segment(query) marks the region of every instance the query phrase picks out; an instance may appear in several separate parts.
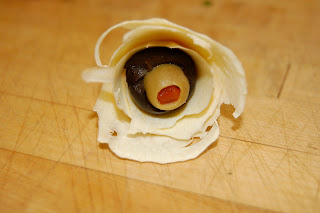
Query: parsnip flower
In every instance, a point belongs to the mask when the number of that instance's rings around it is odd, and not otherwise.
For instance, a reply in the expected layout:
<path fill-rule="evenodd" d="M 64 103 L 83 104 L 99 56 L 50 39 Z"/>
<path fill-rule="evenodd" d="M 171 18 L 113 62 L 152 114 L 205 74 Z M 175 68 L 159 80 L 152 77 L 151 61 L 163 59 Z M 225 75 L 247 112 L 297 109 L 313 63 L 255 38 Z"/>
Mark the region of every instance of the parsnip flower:
<path fill-rule="evenodd" d="M 103 85 L 94 109 L 99 115 L 99 126 L 98 141 L 109 144 L 110 149 L 117 155 L 121 157 L 143 162 L 168 163 L 192 159 L 196 157 L 218 138 L 219 130 L 217 119 L 220 114 L 220 107 L 222 103 L 231 104 L 235 107 L 234 118 L 238 117 L 243 111 L 247 91 L 244 71 L 241 64 L 232 51 L 206 36 L 175 24 L 163 19 L 151 19 L 147 20 L 136 20 L 123 22 L 112 27 L 102 34 L 96 45 L 95 56 L 97 67 L 86 70 L 83 74 L 83 78 L 88 82 L 102 82 Z M 122 45 L 116 50 L 111 59 L 109 65 L 102 65 L 99 52 L 100 45 L 109 33 L 118 28 L 124 28 L 130 30 L 123 37 Z M 197 143 L 191 143 L 196 139 Z"/>

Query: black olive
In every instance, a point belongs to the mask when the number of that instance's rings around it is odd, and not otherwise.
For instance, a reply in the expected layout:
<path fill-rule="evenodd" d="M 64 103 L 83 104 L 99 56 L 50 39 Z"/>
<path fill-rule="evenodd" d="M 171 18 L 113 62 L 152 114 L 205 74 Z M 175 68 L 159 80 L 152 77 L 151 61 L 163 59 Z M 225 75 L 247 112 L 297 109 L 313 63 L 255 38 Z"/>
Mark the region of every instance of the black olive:
<path fill-rule="evenodd" d="M 134 101 L 139 107 L 147 112 L 154 114 L 162 114 L 168 112 L 164 110 L 160 110 L 154 107 L 148 100 L 144 86 L 144 76 L 154 68 L 162 64 L 173 64 L 179 66 L 189 81 L 190 87 L 189 95 L 187 100 L 190 98 L 194 91 L 196 80 L 196 67 L 194 62 L 190 56 L 182 50 L 173 48 L 163 47 L 150 47 L 142 50 L 134 54 L 126 63 L 124 68 L 126 69 L 126 79 L 130 93 Z"/>

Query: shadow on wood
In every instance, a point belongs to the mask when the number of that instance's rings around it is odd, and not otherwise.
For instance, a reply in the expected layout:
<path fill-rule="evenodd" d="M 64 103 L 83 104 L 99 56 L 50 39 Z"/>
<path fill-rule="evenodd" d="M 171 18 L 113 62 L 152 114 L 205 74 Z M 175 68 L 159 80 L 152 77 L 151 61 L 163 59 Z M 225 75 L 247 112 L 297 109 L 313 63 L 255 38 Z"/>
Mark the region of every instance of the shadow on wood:
<path fill-rule="evenodd" d="M 242 123 L 242 116 L 238 117 L 239 118 L 234 118 L 233 115 L 232 115 L 235 110 L 233 106 L 231 105 L 222 104 L 221 107 L 221 115 L 226 118 L 232 121 L 233 123 L 232 131 L 233 130 L 235 131 L 239 129 Z"/>

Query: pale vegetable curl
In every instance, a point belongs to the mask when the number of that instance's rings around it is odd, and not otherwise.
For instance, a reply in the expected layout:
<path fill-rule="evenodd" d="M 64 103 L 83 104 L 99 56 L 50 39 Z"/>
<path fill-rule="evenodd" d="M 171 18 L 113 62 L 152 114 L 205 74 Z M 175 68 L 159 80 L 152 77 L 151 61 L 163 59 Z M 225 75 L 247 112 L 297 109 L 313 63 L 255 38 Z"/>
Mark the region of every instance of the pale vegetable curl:
<path fill-rule="evenodd" d="M 220 114 L 220 107 L 222 103 L 231 104 L 235 107 L 234 117 L 238 117 L 243 111 L 247 91 L 244 71 L 241 64 L 232 51 L 206 36 L 172 23 L 163 19 L 125 21 L 112 27 L 102 34 L 96 45 L 95 56 L 97 67 L 86 70 L 83 74 L 83 78 L 89 82 L 104 82 L 94 109 L 99 115 L 99 126 L 98 141 L 109 144 L 110 149 L 117 155 L 121 157 L 143 162 L 169 163 L 188 160 L 196 157 L 218 138 L 219 130 L 217 119 Z M 161 115 L 152 115 L 139 108 L 131 98 L 126 79 L 124 66 L 132 55 L 146 48 L 159 46 L 180 49 L 189 55 L 195 63 L 197 71 L 196 85 L 193 95 L 183 106 L 169 113 Z M 108 65 L 103 65 L 100 58 L 100 48 L 101 44 L 108 34 L 118 28 L 123 28 L 129 30 L 123 37 L 122 45 L 116 50 Z M 197 138 L 196 143 L 191 143 Z"/>

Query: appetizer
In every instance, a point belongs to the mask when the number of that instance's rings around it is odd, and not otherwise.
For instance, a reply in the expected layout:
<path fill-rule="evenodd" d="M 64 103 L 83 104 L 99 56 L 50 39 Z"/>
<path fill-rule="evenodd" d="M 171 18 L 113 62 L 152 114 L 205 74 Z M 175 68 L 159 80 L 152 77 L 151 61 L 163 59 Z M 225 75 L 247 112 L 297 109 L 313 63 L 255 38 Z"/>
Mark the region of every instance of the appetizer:
<path fill-rule="evenodd" d="M 103 85 L 94 109 L 99 117 L 99 123 L 98 142 L 107 143 L 112 151 L 119 157 L 142 162 L 170 163 L 192 159 L 197 157 L 219 137 L 219 130 L 217 119 L 219 117 L 221 104 L 232 104 L 235 109 L 233 115 L 236 119 L 243 112 L 247 91 L 244 71 L 239 61 L 232 51 L 206 36 L 163 19 L 153 18 L 155 19 L 125 21 L 110 28 L 98 39 L 95 50 L 96 67 L 85 70 L 82 76 L 86 82 L 101 82 Z M 122 43 L 114 53 L 108 65 L 102 64 L 100 56 L 100 47 L 111 31 L 120 28 L 128 30 L 123 36 Z"/>

